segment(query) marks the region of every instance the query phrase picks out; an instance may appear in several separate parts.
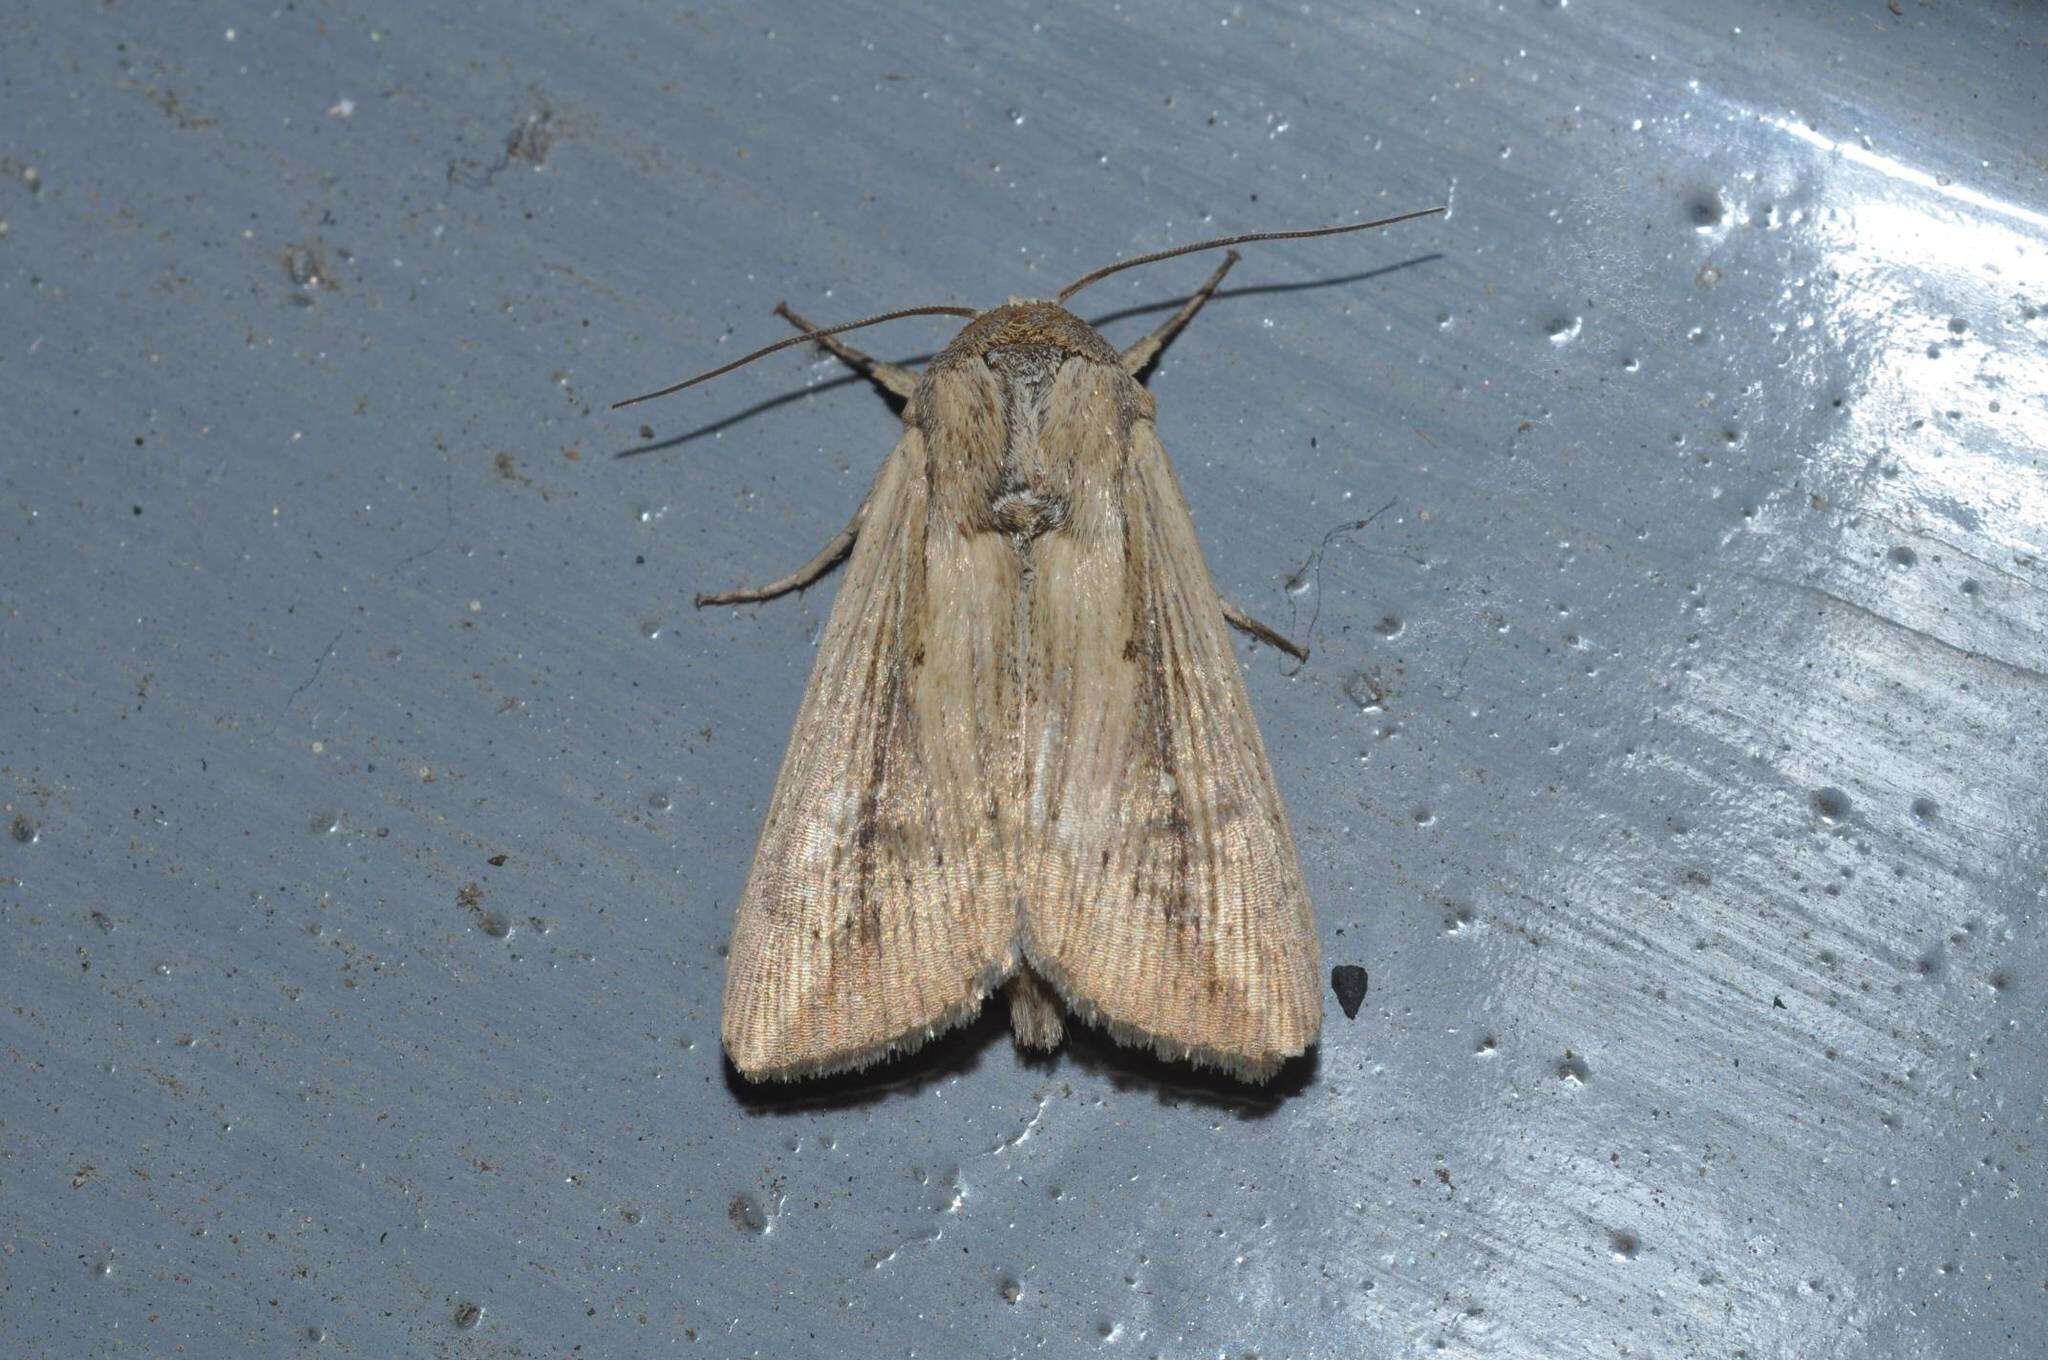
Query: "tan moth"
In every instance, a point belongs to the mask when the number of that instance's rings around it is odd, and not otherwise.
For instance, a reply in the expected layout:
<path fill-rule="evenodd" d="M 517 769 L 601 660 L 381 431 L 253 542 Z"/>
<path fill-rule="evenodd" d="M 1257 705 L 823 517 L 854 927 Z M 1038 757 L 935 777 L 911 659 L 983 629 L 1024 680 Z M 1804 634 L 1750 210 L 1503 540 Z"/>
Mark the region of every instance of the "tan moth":
<path fill-rule="evenodd" d="M 1435 208 L 1372 222 L 1211 240 L 1119 262 L 1082 277 L 1048 301 L 1013 299 L 996 308 L 920 307 L 820 330 L 778 306 L 803 333 L 624 406 L 694 385 L 777 350 L 816 339 L 902 403 L 903 433 L 847 527 L 799 571 L 764 586 L 699 597 L 699 605 L 760 601 L 807 586 L 850 555 L 770 803 L 731 937 L 723 1017 L 724 1048 L 751 1080 L 798 1078 L 867 1066 L 966 1022 L 1000 986 L 1020 1045 L 1057 1047 L 1069 1009 L 1127 1043 L 1260 1082 L 1317 1043 L 1321 1024 L 1319 944 L 1298 858 L 1225 624 L 1305 658 L 1307 652 L 1236 609 L 1216 593 L 1140 376 L 1240 258 L 1234 250 L 1171 319 L 1121 352 L 1062 304 L 1080 289 L 1123 269 L 1197 251 L 1363 230 L 1443 211 Z M 971 318 L 922 373 L 872 359 L 833 337 L 880 321 L 929 313 Z"/>

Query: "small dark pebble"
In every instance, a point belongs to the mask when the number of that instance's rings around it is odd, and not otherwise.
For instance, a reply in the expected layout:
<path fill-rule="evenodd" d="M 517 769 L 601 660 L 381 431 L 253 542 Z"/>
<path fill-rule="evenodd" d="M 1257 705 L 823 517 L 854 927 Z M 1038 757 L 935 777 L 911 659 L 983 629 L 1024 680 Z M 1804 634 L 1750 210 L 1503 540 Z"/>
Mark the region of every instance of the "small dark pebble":
<path fill-rule="evenodd" d="M 508 862 L 508 855 L 503 853 L 492 855 L 486 862 L 493 867 L 502 867 Z"/>
<path fill-rule="evenodd" d="M 1367 993 L 1369 979 L 1367 970 L 1359 966 L 1346 964 L 1334 967 L 1331 972 L 1331 987 L 1347 1019 L 1355 1019 Z"/>

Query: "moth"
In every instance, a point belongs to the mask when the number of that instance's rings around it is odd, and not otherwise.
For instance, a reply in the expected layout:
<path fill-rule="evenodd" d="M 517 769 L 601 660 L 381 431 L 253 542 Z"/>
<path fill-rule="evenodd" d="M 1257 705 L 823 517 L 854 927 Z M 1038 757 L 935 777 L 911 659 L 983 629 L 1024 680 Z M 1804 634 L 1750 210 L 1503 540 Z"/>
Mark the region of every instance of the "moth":
<path fill-rule="evenodd" d="M 1020 1045 L 1056 1048 L 1069 1010 L 1121 1041 L 1257 1083 L 1317 1043 L 1321 1025 L 1319 941 L 1296 850 L 1226 628 L 1235 627 L 1306 660 L 1306 652 L 1217 594 L 1141 376 L 1241 258 L 1234 249 L 1174 316 L 1121 351 L 1063 305 L 1079 290 L 1124 269 L 1198 251 L 1363 230 L 1444 211 L 1438 207 L 1372 222 L 1211 240 L 1121 261 L 1081 277 L 1049 301 L 1014 299 L 994 308 L 918 307 L 818 330 L 783 304 L 776 310 L 803 333 L 622 406 L 681 390 L 786 347 L 817 340 L 901 404 L 903 433 L 850 522 L 805 567 L 766 585 L 698 597 L 698 605 L 751 603 L 804 588 L 850 556 L 773 793 L 732 931 L 721 1028 L 730 1061 L 749 1080 L 797 1079 L 868 1066 L 968 1021 L 1002 987 Z M 922 372 L 871 358 L 834 337 L 882 321 L 931 313 L 970 319 Z"/>

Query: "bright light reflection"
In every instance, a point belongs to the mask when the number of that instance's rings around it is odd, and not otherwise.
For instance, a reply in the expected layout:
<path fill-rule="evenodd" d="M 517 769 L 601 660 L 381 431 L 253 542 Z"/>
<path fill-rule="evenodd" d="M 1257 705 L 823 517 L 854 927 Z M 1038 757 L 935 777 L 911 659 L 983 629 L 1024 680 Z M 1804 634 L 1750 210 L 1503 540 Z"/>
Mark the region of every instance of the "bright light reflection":
<path fill-rule="evenodd" d="M 1822 234 L 1844 286 L 1836 303 L 1841 318 L 1856 317 L 1846 334 L 1869 333 L 1878 339 L 1865 397 L 1822 455 L 1826 461 L 1862 462 L 1883 448 L 1903 475 L 1874 501 L 1911 523 L 1913 505 L 1951 504 L 1966 508 L 1987 539 L 2010 550 L 2026 540 L 2048 514 L 2048 489 L 2027 457 L 2013 458 L 2014 449 L 2048 444 L 2048 379 L 2039 360 L 2026 351 L 1978 343 L 1978 328 L 1996 324 L 2009 311 L 2013 297 L 2048 285 L 2048 215 L 1935 177 L 1926 171 L 1776 115 L 1758 115 L 1763 124 L 1896 183 L 1900 193 L 1857 192 L 1853 176 L 1839 176 L 1829 191 L 1848 214 L 1848 228 Z M 1914 419 L 1932 427 L 1918 438 L 1898 438 Z M 1967 330 L 1955 335 L 1945 327 L 1948 317 L 1964 317 Z M 1942 413 L 1958 411 L 1964 423 L 1952 430 Z M 1984 409 L 1998 397 L 1998 412 Z"/>
<path fill-rule="evenodd" d="M 1957 202 L 2012 218 L 2048 233 L 2048 215 L 1998 199 L 1966 186 L 1943 182 L 1932 174 L 1866 148 L 1857 143 L 1830 138 L 1807 126 L 1781 117 L 1768 116 L 1763 120 L 1769 125 L 1826 152 L 1839 155 L 1850 162 L 1870 168 L 1886 176 L 1930 191 Z"/>

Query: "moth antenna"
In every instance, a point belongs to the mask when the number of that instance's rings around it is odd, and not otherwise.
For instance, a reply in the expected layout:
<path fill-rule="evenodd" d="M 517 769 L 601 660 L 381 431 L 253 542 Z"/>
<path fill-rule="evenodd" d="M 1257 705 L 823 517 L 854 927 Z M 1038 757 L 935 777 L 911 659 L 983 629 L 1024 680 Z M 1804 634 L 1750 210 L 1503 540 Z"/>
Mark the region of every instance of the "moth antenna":
<path fill-rule="evenodd" d="M 1055 301 L 1062 303 L 1082 289 L 1121 271 L 1183 255 L 1255 242 L 1310 238 L 1348 233 L 1382 227 L 1447 211 L 1447 207 L 1439 206 L 1366 222 L 1310 229 L 1254 233 L 1215 239 L 1163 250 L 1116 262 L 1096 270 L 1068 285 L 1056 295 Z"/>
<path fill-rule="evenodd" d="M 811 331 L 770 344 L 729 363 L 660 389 L 612 403 L 615 410 L 675 393 L 723 375 L 770 354 L 820 338 L 903 318 L 928 315 L 951 315 L 972 318 L 979 314 L 972 308 L 948 305 L 930 305 L 894 311 L 843 324 Z"/>

